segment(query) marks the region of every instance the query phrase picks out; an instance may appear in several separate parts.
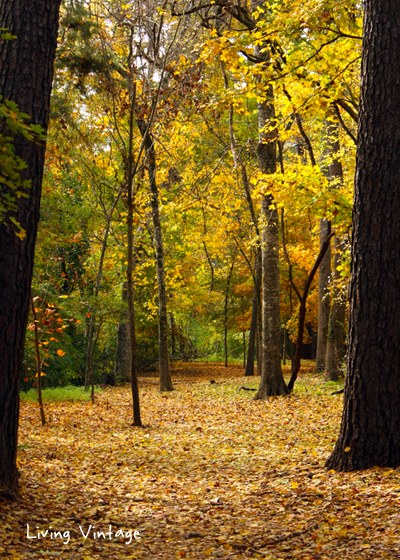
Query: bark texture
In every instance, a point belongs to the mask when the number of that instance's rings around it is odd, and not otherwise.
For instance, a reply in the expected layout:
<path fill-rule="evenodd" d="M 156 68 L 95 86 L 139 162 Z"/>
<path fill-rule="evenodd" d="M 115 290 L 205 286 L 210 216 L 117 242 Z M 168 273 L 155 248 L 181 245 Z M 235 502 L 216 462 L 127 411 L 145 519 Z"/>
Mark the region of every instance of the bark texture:
<path fill-rule="evenodd" d="M 344 395 L 344 408 L 340 433 L 334 451 L 326 463 L 327 468 L 348 471 L 378 466 L 400 466 L 400 219 L 400 109 L 399 100 L 400 78 L 400 6 L 397 0 L 365 0 L 360 109 L 356 171 L 353 232 L 352 237 L 352 270 L 350 288 L 350 306 L 347 373 Z"/>
<path fill-rule="evenodd" d="M 130 379 L 130 340 L 129 321 L 128 310 L 124 308 L 120 315 L 117 338 L 117 345 L 115 362 L 114 367 L 114 379 L 122 380 L 126 381 Z M 127 301 L 127 284 L 125 281 L 122 292 L 122 301 L 124 305 Z"/>
<path fill-rule="evenodd" d="M 19 389 L 24 347 L 25 333 L 28 316 L 35 243 L 38 223 L 45 148 L 45 144 L 31 142 L 19 136 L 15 140 L 15 151 L 28 165 L 24 176 L 32 181 L 28 198 L 20 198 L 15 216 L 26 231 L 26 238 L 21 240 L 4 224 L 0 224 L 0 354 L 1 358 L 0 381 L 0 492 L 11 497 L 16 495 L 18 486 L 16 461 L 17 449 L 19 405 Z M 31 116 L 31 122 L 39 124 L 46 130 L 49 116 L 49 108 L 58 25 L 59 0 L 8 0 L 0 3 L 0 28 L 7 28 L 18 39 L 0 42 L 0 95 L 17 103 L 22 111 Z M 2 124 L 1 133 L 7 134 L 6 128 Z"/>
<path fill-rule="evenodd" d="M 262 265 L 263 273 L 262 277 L 263 297 L 262 313 L 263 325 L 262 352 L 262 370 L 259 388 L 254 399 L 265 399 L 269 396 L 285 395 L 288 391 L 282 374 L 281 363 L 280 311 L 279 300 L 279 262 L 277 262 L 279 253 L 279 222 L 276 208 L 272 205 L 273 201 L 271 196 L 264 196 L 261 205 L 261 213 L 266 222 L 262 232 Z"/>
<path fill-rule="evenodd" d="M 262 228 L 261 233 L 262 273 L 262 363 L 260 384 L 255 399 L 265 399 L 269 396 L 287 395 L 287 388 L 282 374 L 281 363 L 279 275 L 279 222 L 277 210 L 271 195 L 264 195 L 261 204 L 261 210 Z M 257 150 L 259 167 L 264 174 L 273 174 L 276 170 L 276 160 L 277 144 L 276 131 L 264 132 L 265 127 L 275 120 L 272 86 L 267 89 L 267 100 L 258 104 L 259 143 Z M 268 59 L 267 53 L 263 53 L 264 58 Z"/>
<path fill-rule="evenodd" d="M 318 305 L 318 319 L 317 350 L 315 371 L 322 372 L 325 368 L 325 363 L 328 332 L 330 308 L 330 299 L 328 291 L 329 280 L 331 273 L 331 251 L 329 247 L 319 267 Z M 327 219 L 320 219 L 320 248 L 329 234 L 330 226 Z"/>
<path fill-rule="evenodd" d="M 156 248 L 156 257 L 158 292 L 159 334 L 159 375 L 160 391 L 170 391 L 174 390 L 170 375 L 168 347 L 168 329 L 167 300 L 165 280 L 164 253 L 159 205 L 158 190 L 156 180 L 156 156 L 153 141 L 150 136 L 143 121 L 137 119 L 138 127 L 144 139 L 147 159 L 149 180 L 151 195 L 151 203 L 155 242 Z"/>

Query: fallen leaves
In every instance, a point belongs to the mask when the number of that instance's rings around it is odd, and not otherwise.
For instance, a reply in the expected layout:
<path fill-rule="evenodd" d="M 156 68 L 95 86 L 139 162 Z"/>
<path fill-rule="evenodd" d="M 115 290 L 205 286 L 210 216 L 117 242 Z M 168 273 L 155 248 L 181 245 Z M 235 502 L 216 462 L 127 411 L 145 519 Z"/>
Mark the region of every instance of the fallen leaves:
<path fill-rule="evenodd" d="M 398 538 L 400 495 L 399 469 L 372 469 L 358 473 L 340 474 L 324 470 L 324 463 L 335 442 L 341 410 L 341 398 L 330 394 L 332 389 L 312 375 L 300 383 L 294 397 L 252 401 L 252 393 L 239 390 L 244 381 L 240 367 L 226 368 L 210 364 L 179 364 L 174 367 L 174 383 L 177 389 L 165 398 L 158 393 L 158 379 L 140 378 L 144 428 L 133 428 L 129 387 L 108 389 L 99 394 L 96 403 L 54 403 L 47 405 L 53 421 L 44 427 L 40 427 L 36 404 L 22 403 L 19 453 L 22 499 L 18 504 L 0 504 L 2 558 L 21 560 L 55 558 L 103 560 L 131 559 L 214 558 L 245 560 L 256 558 L 323 559 L 400 559 Z M 113 532 L 138 531 L 141 538 L 128 544 L 124 538 L 83 538 L 79 531 L 106 532 L 111 524 Z M 27 540 L 27 523 L 35 530 L 71 531 L 68 545 L 60 539 Z M 257 387 L 256 378 L 245 381 L 246 386 Z M 219 381 L 210 385 L 211 378 Z"/>

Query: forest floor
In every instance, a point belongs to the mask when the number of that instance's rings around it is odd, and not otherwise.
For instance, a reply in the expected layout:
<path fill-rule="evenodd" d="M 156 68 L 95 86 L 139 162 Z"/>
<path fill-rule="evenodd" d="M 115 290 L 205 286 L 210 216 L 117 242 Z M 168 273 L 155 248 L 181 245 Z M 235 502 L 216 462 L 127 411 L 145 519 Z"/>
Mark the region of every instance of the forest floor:
<path fill-rule="evenodd" d="M 400 558 L 400 469 L 377 468 L 361 472 L 341 474 L 324 469 L 324 464 L 333 447 L 340 422 L 343 395 L 331 395 L 332 387 L 306 367 L 292 397 L 271 399 L 266 402 L 253 401 L 254 392 L 239 390 L 241 386 L 256 387 L 260 378 L 243 378 L 243 369 L 238 366 L 226 368 L 216 364 L 192 363 L 173 365 L 174 392 L 160 395 L 156 378 L 140 378 L 143 428 L 131 427 L 131 399 L 129 387 L 109 388 L 98 394 L 94 405 L 89 402 L 47 404 L 46 411 L 51 420 L 44 428 L 40 425 L 37 404 L 21 402 L 19 456 L 21 502 L 0 504 L 0 558 L 18 560 L 64 558 L 68 560 L 212 558 L 243 560 L 257 558 L 388 560 Z M 28 538 L 27 525 L 30 537 L 48 531 L 43 538 Z M 54 531 L 61 531 L 64 536 L 54 535 Z"/>

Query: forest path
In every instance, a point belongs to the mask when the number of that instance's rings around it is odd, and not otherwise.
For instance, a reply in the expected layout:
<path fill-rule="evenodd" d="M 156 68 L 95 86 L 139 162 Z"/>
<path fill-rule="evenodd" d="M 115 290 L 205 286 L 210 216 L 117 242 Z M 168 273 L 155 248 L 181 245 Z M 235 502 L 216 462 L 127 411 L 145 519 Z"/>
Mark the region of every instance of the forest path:
<path fill-rule="evenodd" d="M 338 474 L 324 470 L 324 463 L 334 445 L 340 420 L 342 396 L 331 396 L 332 388 L 307 369 L 291 397 L 271 399 L 267 402 L 252 401 L 253 392 L 239 390 L 240 386 L 256 387 L 259 378 L 244 378 L 240 366 L 225 367 L 215 364 L 180 363 L 173 366 L 174 392 L 159 395 L 157 378 L 139 378 L 144 429 L 131 427 L 131 399 L 129 387 L 109 388 L 98 394 L 95 403 L 52 403 L 45 408 L 52 421 L 41 427 L 37 405 L 21 402 L 20 445 L 21 501 L 14 504 L 0 504 L 0 558 L 17 560 L 64 558 L 68 560 L 214 558 L 242 560 L 254 558 L 329 559 L 400 559 L 398 532 L 400 521 L 400 469 L 373 469 L 359 473 Z M 27 524 L 30 536 L 49 530 L 44 538 L 27 538 Z M 94 538 L 100 530 L 106 537 Z"/>

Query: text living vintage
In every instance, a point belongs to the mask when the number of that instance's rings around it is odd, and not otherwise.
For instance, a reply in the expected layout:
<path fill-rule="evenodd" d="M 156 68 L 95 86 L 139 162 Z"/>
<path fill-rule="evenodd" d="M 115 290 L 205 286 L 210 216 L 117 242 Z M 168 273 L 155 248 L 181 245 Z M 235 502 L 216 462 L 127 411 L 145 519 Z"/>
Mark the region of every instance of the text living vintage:
<path fill-rule="evenodd" d="M 140 535 L 138 530 L 125 530 L 119 529 L 114 531 L 110 523 L 108 531 L 97 531 L 95 526 L 89 525 L 89 528 L 85 531 L 83 527 L 79 524 L 79 530 L 82 536 L 85 540 L 89 538 L 96 539 L 112 540 L 114 538 L 121 538 L 126 539 L 126 544 L 131 544 L 133 540 L 137 540 L 141 539 Z M 29 524 L 27 524 L 27 539 L 36 539 L 40 540 L 47 539 L 55 540 L 59 539 L 63 541 L 63 544 L 67 545 L 70 541 L 71 535 L 71 530 L 60 531 L 54 530 L 51 526 L 45 530 L 39 530 L 38 525 L 36 528 L 36 533 L 31 532 Z"/>

